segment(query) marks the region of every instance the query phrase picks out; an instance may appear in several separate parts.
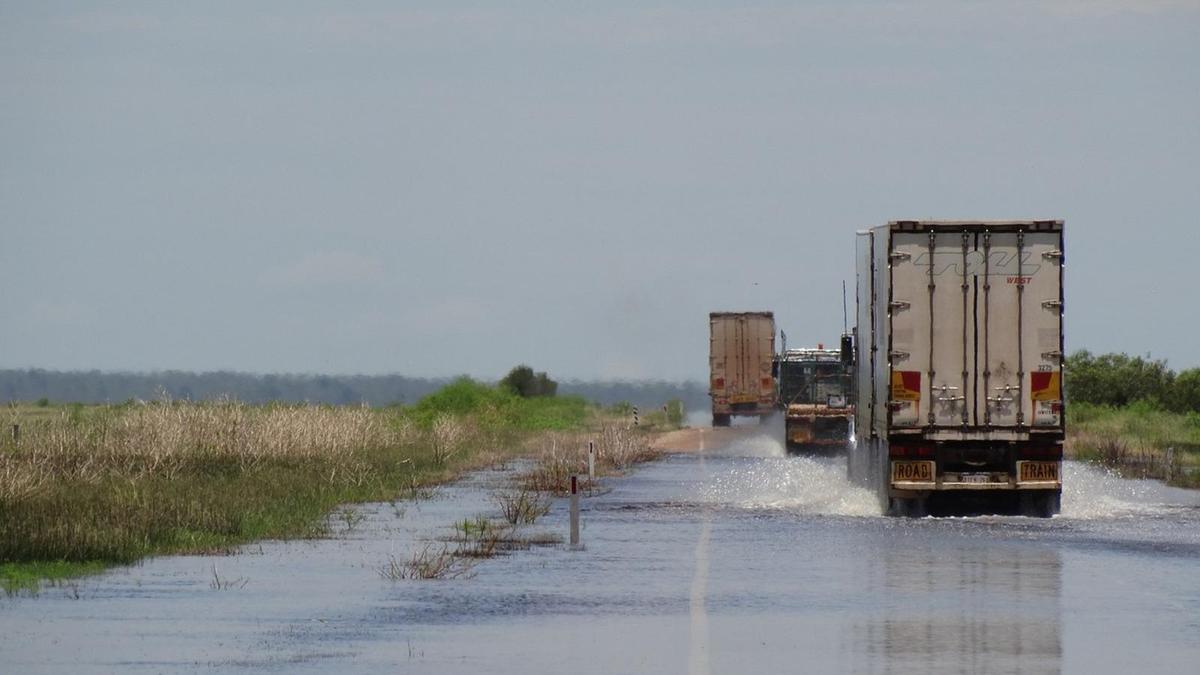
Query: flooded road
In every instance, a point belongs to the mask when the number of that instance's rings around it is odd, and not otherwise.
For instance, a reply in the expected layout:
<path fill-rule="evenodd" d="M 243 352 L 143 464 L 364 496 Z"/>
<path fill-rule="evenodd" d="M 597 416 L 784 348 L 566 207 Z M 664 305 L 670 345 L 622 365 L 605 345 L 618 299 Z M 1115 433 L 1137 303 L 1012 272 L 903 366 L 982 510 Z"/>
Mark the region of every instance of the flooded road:
<path fill-rule="evenodd" d="M 496 509 L 488 495 L 508 474 L 484 471 L 427 503 L 365 506 L 362 520 L 330 540 L 263 543 L 232 557 L 165 557 L 30 597 L 0 598 L 0 670 L 7 672 L 211 671 L 512 673 L 958 672 L 1194 672 L 1200 661 L 1200 494 L 1151 482 L 1120 480 L 1087 466 L 1067 463 L 1062 516 L 1048 520 L 1008 517 L 902 520 L 881 517 L 874 496 L 846 482 L 844 459 L 785 458 L 777 441 L 747 432 L 724 445 L 669 457 L 607 482 L 612 491 L 583 501 L 583 550 L 542 546 L 481 562 L 471 579 L 389 582 L 377 572 L 389 555 L 403 555 L 424 538 L 448 534 L 450 522 Z M 566 503 L 560 499 L 543 523 L 565 535 Z"/>

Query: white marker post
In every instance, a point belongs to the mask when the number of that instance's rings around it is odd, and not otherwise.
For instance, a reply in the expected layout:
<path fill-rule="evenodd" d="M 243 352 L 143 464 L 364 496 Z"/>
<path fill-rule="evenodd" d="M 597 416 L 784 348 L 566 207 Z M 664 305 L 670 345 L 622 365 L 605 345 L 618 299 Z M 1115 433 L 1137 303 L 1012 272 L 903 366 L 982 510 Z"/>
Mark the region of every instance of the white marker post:
<path fill-rule="evenodd" d="M 572 548 L 577 548 L 580 543 L 579 508 L 579 498 L 577 480 L 577 475 L 571 475 L 571 482 L 570 507 L 570 544 Z"/>
<path fill-rule="evenodd" d="M 589 441 L 588 446 L 588 468 L 589 482 L 594 481 L 595 475 L 595 452 L 594 441 Z"/>

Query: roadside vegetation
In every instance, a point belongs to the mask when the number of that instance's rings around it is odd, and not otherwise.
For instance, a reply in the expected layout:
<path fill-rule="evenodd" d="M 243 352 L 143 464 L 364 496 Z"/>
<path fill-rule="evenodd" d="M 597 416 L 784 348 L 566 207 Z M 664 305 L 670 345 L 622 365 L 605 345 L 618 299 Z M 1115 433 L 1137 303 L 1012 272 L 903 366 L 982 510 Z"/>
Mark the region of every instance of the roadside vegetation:
<path fill-rule="evenodd" d="M 1168 368 L 1165 361 L 1120 354 L 1093 355 L 1086 351 L 1079 351 L 1067 358 L 1064 369 L 1068 402 L 1068 455 L 1101 464 L 1129 477 L 1160 479 L 1177 486 L 1200 488 L 1200 368 L 1176 372 Z"/>
<path fill-rule="evenodd" d="M 344 503 L 420 498 L 430 487 L 472 469 L 498 464 L 517 456 L 535 456 L 534 472 L 586 471 L 586 435 L 605 440 L 599 466 L 613 472 L 648 454 L 637 431 L 622 429 L 628 422 L 576 396 L 556 396 L 544 374 L 533 374 L 534 396 L 506 383 L 494 387 L 461 377 L 413 405 L 381 408 L 295 404 L 251 405 L 235 401 L 197 402 L 166 400 L 110 406 L 9 405 L 0 443 L 0 583 L 9 589 L 36 587 L 40 580 L 65 578 L 159 554 L 228 552 L 255 539 L 326 536 L 331 515 Z M 544 513 L 542 491 L 519 485 L 516 492 L 496 497 L 505 517 L 527 522 Z M 448 575 L 467 566 L 438 560 L 442 549 L 432 547 L 413 562 L 418 577 L 449 563 Z"/>

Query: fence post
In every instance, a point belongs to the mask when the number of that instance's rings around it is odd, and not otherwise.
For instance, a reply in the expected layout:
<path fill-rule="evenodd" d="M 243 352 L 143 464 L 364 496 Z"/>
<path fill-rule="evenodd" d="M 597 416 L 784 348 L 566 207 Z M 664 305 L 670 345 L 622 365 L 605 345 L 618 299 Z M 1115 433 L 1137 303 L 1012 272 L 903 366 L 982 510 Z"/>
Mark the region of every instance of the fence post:
<path fill-rule="evenodd" d="M 577 476 L 572 474 L 571 479 L 570 512 L 570 543 L 571 547 L 578 547 L 580 542 L 579 511 L 579 498 L 577 480 Z"/>

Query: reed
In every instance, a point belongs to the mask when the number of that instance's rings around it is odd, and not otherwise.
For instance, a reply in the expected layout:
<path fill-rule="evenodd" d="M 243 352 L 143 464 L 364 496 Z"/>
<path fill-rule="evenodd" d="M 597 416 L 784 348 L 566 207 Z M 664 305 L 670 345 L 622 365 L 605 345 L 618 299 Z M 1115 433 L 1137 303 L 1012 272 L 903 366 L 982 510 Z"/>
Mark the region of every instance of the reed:
<path fill-rule="evenodd" d="M 164 401 L 145 404 L 90 407 L 72 406 L 25 417 L 17 406 L 7 410 L 10 423 L 22 425 L 19 443 L 7 436 L 0 444 L 0 582 L 27 586 L 31 570 L 48 569 L 68 574 L 71 567 L 92 572 L 96 564 L 126 564 L 154 554 L 227 552 L 253 539 L 276 537 L 314 537 L 326 535 L 331 512 L 342 503 L 422 497 L 432 485 L 520 450 L 516 437 L 497 429 L 481 430 L 470 418 L 445 416 L 431 429 L 422 429 L 398 410 L 310 405 L 249 405 L 233 401 L 198 403 Z"/>

